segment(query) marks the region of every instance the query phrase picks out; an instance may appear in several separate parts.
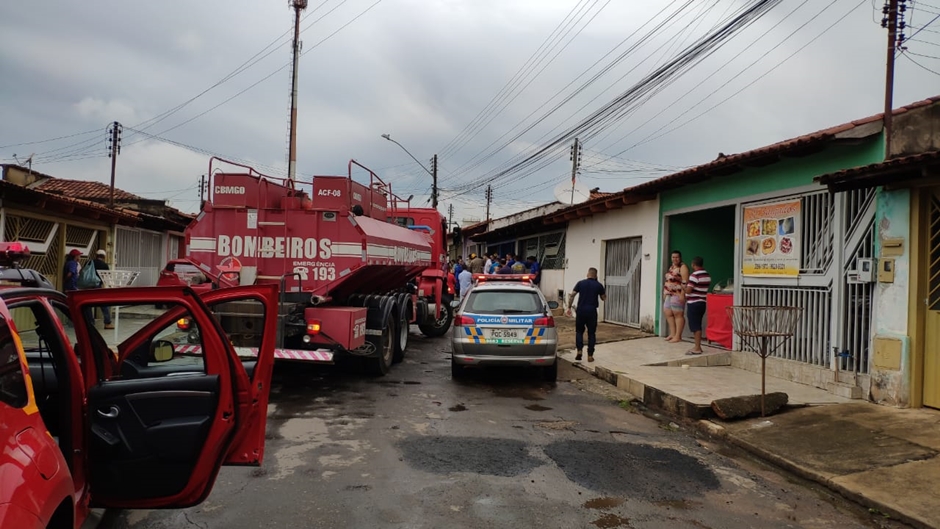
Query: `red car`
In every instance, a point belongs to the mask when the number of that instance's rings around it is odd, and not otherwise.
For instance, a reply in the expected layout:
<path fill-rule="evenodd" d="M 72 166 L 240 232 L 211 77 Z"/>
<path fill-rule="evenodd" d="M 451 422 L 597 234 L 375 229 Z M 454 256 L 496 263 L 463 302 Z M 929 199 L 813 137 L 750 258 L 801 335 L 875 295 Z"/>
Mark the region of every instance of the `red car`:
<path fill-rule="evenodd" d="M 157 286 L 177 286 L 184 285 L 192 287 L 194 290 L 201 293 L 216 288 L 228 286 L 236 286 L 238 281 L 224 281 L 218 276 L 208 273 L 189 261 L 184 259 L 175 259 L 169 261 L 160 273 L 157 282 Z"/>
<path fill-rule="evenodd" d="M 213 290 L 200 296 L 186 286 L 84 290 L 62 295 L 41 274 L 14 266 L 27 252 L 19 243 L 0 243 L 0 308 L 0 439 L 5 439 L 0 455 L 0 528 L 80 528 L 92 507 L 148 508 L 192 506 L 207 498 L 221 465 L 260 465 L 263 457 L 266 415 L 276 333 L 277 299 L 275 286 L 243 287 Z M 123 332 L 101 330 L 92 319 L 95 309 L 140 306 L 152 310 L 155 303 L 168 307 L 151 319 L 117 321 Z M 244 342 L 247 338 L 223 327 L 223 313 L 233 306 L 264 311 L 264 329 L 252 329 L 254 344 Z M 198 346 L 185 346 L 194 356 L 183 355 L 168 337 L 178 332 L 176 323 L 185 317 L 200 330 Z M 252 362 L 243 363 L 245 345 L 251 345 Z"/>

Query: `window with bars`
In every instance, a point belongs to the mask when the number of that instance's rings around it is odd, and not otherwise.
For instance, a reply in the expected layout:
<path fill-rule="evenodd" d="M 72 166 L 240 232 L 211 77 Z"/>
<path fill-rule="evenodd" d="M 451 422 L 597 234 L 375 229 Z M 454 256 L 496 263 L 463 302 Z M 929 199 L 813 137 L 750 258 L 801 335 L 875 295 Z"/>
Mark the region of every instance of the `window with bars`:
<path fill-rule="evenodd" d="M 519 241 L 517 246 L 520 257 L 525 258 L 529 256 L 535 256 L 540 264 L 542 269 L 564 269 L 566 261 L 565 256 L 565 232 L 555 232 L 525 239 Z"/>

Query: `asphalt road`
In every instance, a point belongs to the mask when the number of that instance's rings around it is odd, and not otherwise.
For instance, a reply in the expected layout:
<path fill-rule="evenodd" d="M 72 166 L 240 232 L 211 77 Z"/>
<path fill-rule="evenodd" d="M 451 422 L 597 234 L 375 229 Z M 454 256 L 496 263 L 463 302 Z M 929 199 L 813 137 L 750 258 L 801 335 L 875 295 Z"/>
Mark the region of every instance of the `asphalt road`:
<path fill-rule="evenodd" d="M 884 521 L 860 508 L 746 458 L 721 445 L 695 439 L 693 433 L 646 416 L 624 401 L 625 395 L 563 362 L 557 386 L 542 382 L 538 374 L 515 369 L 478 372 L 459 382 L 451 381 L 447 339 L 429 340 L 413 334 L 407 358 L 385 378 L 369 378 L 335 369 L 283 364 L 276 369 L 269 416 L 266 455 L 262 468 L 223 468 L 211 496 L 201 505 L 183 510 L 107 512 L 99 529 L 226 528 L 557 528 L 775 528 L 780 527 L 839 528 L 884 527 Z"/>

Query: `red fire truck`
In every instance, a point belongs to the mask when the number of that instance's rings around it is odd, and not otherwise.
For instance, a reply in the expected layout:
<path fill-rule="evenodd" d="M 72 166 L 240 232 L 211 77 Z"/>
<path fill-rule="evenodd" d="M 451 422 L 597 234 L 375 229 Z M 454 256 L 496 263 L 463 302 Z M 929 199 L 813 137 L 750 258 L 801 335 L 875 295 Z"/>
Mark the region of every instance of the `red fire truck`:
<path fill-rule="evenodd" d="M 383 375 L 406 354 L 410 325 L 415 323 L 426 336 L 443 336 L 450 327 L 453 311 L 445 273 L 445 219 L 436 209 L 415 208 L 392 193 L 391 186 L 363 165 L 351 159 L 346 176 L 315 176 L 311 183 L 301 184 L 260 174 L 249 167 L 215 158 L 210 161 L 209 199 L 185 233 L 187 260 L 204 272 L 206 280 L 219 287 L 271 283 L 279 285 L 280 307 L 275 358 L 330 363 L 339 357 L 360 358 L 369 372 Z M 227 328 L 239 328 L 249 338 L 260 330 L 258 316 L 247 311 L 229 311 Z M 238 171 L 224 171 L 215 167 L 219 161 L 237 167 Z M 362 183 L 353 179 L 354 168 L 359 178 L 368 182 Z"/>

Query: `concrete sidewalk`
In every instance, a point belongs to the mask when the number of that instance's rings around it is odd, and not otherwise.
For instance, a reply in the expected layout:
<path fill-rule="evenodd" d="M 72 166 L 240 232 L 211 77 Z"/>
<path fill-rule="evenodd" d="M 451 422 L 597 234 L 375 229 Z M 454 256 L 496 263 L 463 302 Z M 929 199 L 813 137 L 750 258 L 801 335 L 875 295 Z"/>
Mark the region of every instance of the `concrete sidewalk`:
<path fill-rule="evenodd" d="M 706 347 L 702 356 L 686 356 L 688 343 L 669 344 L 659 336 L 597 345 L 594 362 L 574 362 L 574 351 L 562 351 L 560 357 L 631 393 L 647 406 L 695 420 L 694 424 L 708 434 L 718 436 L 769 462 L 823 485 L 878 512 L 917 527 L 940 528 L 940 509 L 937 505 L 940 477 L 940 412 L 926 409 L 902 410 L 836 396 L 824 390 L 767 376 L 767 391 L 782 391 L 789 395 L 789 407 L 782 413 L 768 417 L 729 422 L 712 419 L 711 402 L 715 399 L 760 394 L 760 374 L 732 368 L 730 352 Z"/>

